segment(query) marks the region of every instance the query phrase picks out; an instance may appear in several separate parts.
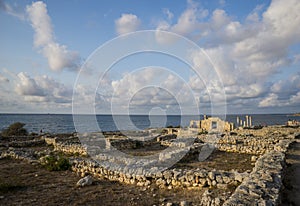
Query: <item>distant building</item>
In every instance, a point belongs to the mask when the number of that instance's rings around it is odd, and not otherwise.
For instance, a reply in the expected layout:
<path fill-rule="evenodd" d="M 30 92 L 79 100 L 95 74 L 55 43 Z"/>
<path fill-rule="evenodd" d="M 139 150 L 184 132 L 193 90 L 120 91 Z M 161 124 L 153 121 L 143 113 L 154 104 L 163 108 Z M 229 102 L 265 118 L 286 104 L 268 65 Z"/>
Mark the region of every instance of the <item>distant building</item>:
<path fill-rule="evenodd" d="M 300 126 L 300 122 L 295 120 L 291 120 L 287 121 L 286 125 L 289 126 L 293 127 Z"/>
<path fill-rule="evenodd" d="M 192 128 L 199 128 L 201 132 L 202 131 L 211 132 L 215 132 L 232 131 L 234 128 L 234 124 L 223 120 L 217 117 L 211 117 L 207 118 L 204 114 L 204 119 L 202 120 L 191 120 L 190 123 L 189 127 Z"/>

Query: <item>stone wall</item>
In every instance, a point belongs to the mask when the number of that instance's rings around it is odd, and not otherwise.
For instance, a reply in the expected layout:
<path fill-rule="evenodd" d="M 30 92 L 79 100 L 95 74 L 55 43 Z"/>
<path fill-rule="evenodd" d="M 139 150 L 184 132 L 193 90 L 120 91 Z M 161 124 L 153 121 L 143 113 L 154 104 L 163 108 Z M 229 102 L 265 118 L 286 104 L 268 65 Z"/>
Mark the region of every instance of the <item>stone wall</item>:
<path fill-rule="evenodd" d="M 280 201 L 280 192 L 282 188 L 283 170 L 284 168 L 285 154 L 276 150 L 271 152 L 267 153 L 258 159 L 256 163 L 254 168 L 250 174 L 235 191 L 233 195 L 223 204 L 224 206 L 245 205 L 278 205 Z"/>
<path fill-rule="evenodd" d="M 9 148 L 8 150 L 2 151 L 0 155 L 0 159 L 5 158 L 10 158 L 27 161 L 27 162 L 32 163 L 38 162 L 37 158 L 36 157 L 37 155 L 35 151 L 29 149 L 19 148 Z"/>
<path fill-rule="evenodd" d="M 216 145 L 216 146 L 220 151 L 233 152 L 250 154 L 259 155 L 272 151 L 281 151 L 290 140 L 294 138 L 293 134 L 286 136 L 282 136 L 264 137 L 242 136 L 225 136 L 219 139 Z M 280 144 L 284 144 L 281 147 Z"/>
<path fill-rule="evenodd" d="M 277 144 L 273 148 L 274 150 L 266 153 L 263 155 L 256 161 L 255 166 L 250 174 L 235 191 L 233 195 L 224 203 L 224 206 L 241 205 L 278 205 L 280 202 L 280 193 L 283 185 L 282 182 L 284 174 L 285 160 L 285 154 L 290 144 L 294 141 L 291 136 L 290 139 L 285 139 L 279 140 Z"/>
<path fill-rule="evenodd" d="M 8 147 L 18 147 L 16 148 L 30 147 L 39 146 L 45 144 L 45 140 L 43 139 L 32 139 L 34 140 L 20 141 L 14 141 L 3 144 L 1 144 L 1 146 Z"/>
<path fill-rule="evenodd" d="M 147 186 L 151 184 L 155 184 L 161 188 L 165 188 L 172 189 L 170 188 L 191 187 L 215 187 L 225 189 L 230 185 L 239 185 L 248 174 L 249 173 L 244 173 L 221 171 L 209 171 L 205 169 L 172 169 L 166 170 L 162 172 L 158 172 L 154 174 L 142 174 L 138 175 L 133 169 L 132 173 L 128 172 L 126 173 L 122 172 L 122 168 L 118 170 L 110 170 L 105 168 L 99 164 L 95 161 L 88 159 L 81 159 L 77 158 L 72 160 L 72 170 L 81 176 L 85 176 L 89 174 L 98 177 L 129 184 L 135 184 L 139 186 Z"/>
<path fill-rule="evenodd" d="M 87 149 L 79 143 L 79 142 L 78 138 L 74 137 L 71 137 L 67 139 L 62 140 L 62 139 L 55 137 L 44 137 L 45 142 L 49 145 L 53 145 L 55 151 L 60 151 L 67 154 L 76 155 L 87 156 Z"/>

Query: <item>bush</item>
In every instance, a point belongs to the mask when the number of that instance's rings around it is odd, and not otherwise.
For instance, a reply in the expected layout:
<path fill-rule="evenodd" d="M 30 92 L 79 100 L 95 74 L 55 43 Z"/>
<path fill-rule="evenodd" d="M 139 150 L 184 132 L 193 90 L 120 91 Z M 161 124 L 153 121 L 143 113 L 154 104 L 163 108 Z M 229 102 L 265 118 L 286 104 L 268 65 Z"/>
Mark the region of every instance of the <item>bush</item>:
<path fill-rule="evenodd" d="M 198 132 L 198 135 L 208 134 L 208 131 L 204 130 L 200 132 Z"/>
<path fill-rule="evenodd" d="M 70 169 L 71 165 L 68 159 L 63 156 L 61 154 L 59 155 L 49 155 L 45 156 L 40 159 L 41 163 L 47 170 L 52 171 L 64 171 Z"/>
<path fill-rule="evenodd" d="M 24 128 L 22 128 L 26 125 L 25 124 L 20 122 L 16 122 L 16 123 L 11 124 L 8 128 L 3 130 L 1 134 L 5 137 L 10 136 L 27 136 L 28 134 L 27 130 Z"/>

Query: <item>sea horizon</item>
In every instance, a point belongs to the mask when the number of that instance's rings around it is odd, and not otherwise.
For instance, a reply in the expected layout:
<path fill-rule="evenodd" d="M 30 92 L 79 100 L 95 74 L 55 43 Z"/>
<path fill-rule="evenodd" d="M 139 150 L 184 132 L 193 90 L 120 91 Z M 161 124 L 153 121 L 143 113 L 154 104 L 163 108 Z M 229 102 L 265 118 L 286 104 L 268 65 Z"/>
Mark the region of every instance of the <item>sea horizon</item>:
<path fill-rule="evenodd" d="M 77 131 L 75 127 L 79 126 L 87 131 L 95 131 L 95 128 L 92 128 L 91 124 L 95 119 L 90 117 L 95 116 L 98 125 L 100 131 L 109 131 L 132 130 L 141 130 L 149 128 L 177 127 L 179 126 L 184 127 L 188 127 L 191 120 L 199 120 L 203 119 L 204 114 L 196 115 L 155 115 L 129 114 L 131 115 L 117 114 L 112 115 L 110 114 L 80 114 L 73 116 L 73 114 L 62 114 L 40 113 L 0 113 L 0 130 L 6 128 L 11 124 L 17 122 L 21 122 L 25 124 L 25 128 L 30 132 L 40 133 L 40 131 L 52 133 L 72 133 Z M 269 125 L 285 125 L 288 120 L 292 119 L 300 121 L 300 116 L 294 116 L 290 113 L 286 114 L 280 114 L 228 114 L 219 116 L 217 115 L 213 115 L 222 119 L 235 124 L 238 116 L 240 120 L 245 120 L 245 115 L 251 115 L 253 126 L 258 125 L 268 126 Z"/>

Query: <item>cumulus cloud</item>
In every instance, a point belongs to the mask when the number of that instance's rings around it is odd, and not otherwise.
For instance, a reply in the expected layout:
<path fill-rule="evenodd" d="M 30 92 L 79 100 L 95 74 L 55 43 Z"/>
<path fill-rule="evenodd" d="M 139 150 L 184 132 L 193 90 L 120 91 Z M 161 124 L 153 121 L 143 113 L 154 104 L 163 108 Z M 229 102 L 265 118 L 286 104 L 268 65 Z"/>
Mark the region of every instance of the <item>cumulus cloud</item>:
<path fill-rule="evenodd" d="M 235 20 L 235 18 L 231 17 L 222 9 L 216 9 L 210 14 L 206 14 L 210 17 L 205 21 L 198 17 L 195 11 L 205 11 L 195 4 L 184 11 L 173 26 L 166 21 L 161 21 L 156 29 L 176 32 L 187 37 L 191 38 L 197 42 L 200 40 L 204 50 L 207 54 L 214 65 L 214 69 L 219 76 L 223 84 L 229 106 L 235 102 L 240 102 L 249 101 L 262 107 L 271 107 L 285 105 L 285 106 L 294 104 L 297 99 L 296 93 L 300 89 L 296 85 L 299 80 L 296 74 L 291 78 L 273 83 L 269 82 L 273 75 L 279 73 L 283 68 L 288 67 L 291 63 L 298 64 L 298 54 L 291 58 L 289 55 L 290 47 L 300 42 L 299 28 L 300 20 L 299 16 L 300 2 L 295 0 L 281 1 L 283 0 L 274 0 L 264 12 L 264 5 L 258 5 L 248 16 L 244 22 Z M 209 72 L 204 68 L 210 68 L 209 63 L 196 51 L 192 56 L 195 69 L 197 68 L 202 72 Z M 197 86 L 203 90 L 203 86 L 212 91 L 213 86 L 204 81 Z M 202 92 L 201 94 L 204 100 L 208 100 L 208 93 Z M 189 82 L 194 88 L 196 83 Z M 159 41 L 163 41 L 163 36 L 160 37 Z"/>
<path fill-rule="evenodd" d="M 265 98 L 261 101 L 259 103 L 259 107 L 268 107 L 283 106 L 281 102 L 278 99 L 278 95 L 273 93 L 270 94 Z"/>
<path fill-rule="evenodd" d="M 78 53 L 73 51 L 69 51 L 65 45 L 61 45 L 55 41 L 54 35 L 53 28 L 50 17 L 49 17 L 46 4 L 40 1 L 33 3 L 25 8 L 28 15 L 31 25 L 35 32 L 34 39 L 34 43 L 35 47 L 40 49 L 41 53 L 48 59 L 48 63 L 51 70 L 56 71 L 60 71 L 64 69 L 77 70 L 79 66 L 80 60 Z"/>
<path fill-rule="evenodd" d="M 169 31 L 177 33 L 181 35 L 187 36 L 189 37 L 198 35 L 201 24 L 200 25 L 201 20 L 207 16 L 208 14 L 208 10 L 198 8 L 198 4 L 192 1 L 188 1 L 188 5 L 186 10 L 184 10 L 182 14 L 179 17 L 176 23 L 172 25 L 165 21 L 160 21 L 157 26 L 156 30 L 159 31 L 163 30 L 164 31 Z M 163 12 L 166 13 L 166 11 Z M 168 41 L 168 39 L 165 40 Z"/>
<path fill-rule="evenodd" d="M 141 21 L 136 15 L 132 14 L 122 14 L 120 18 L 116 20 L 115 19 L 115 24 L 116 32 L 120 35 L 136 31 L 139 27 L 141 23 Z"/>
<path fill-rule="evenodd" d="M 291 104 L 294 105 L 300 106 L 300 92 L 297 92 L 297 94 L 291 96 L 290 101 Z"/>
<path fill-rule="evenodd" d="M 72 88 L 69 88 L 55 80 L 45 75 L 41 76 L 37 76 L 33 78 L 27 74 L 23 72 L 17 74 L 17 82 L 15 87 L 15 91 L 24 98 L 25 101 L 32 102 L 56 103 L 61 104 L 66 103 L 70 105 L 72 97 Z"/>
<path fill-rule="evenodd" d="M 135 112 L 147 112 L 156 107 L 159 107 L 167 112 L 174 111 L 180 112 L 179 106 L 187 108 L 193 107 L 196 108 L 194 96 L 188 84 L 179 76 L 172 72 L 159 68 L 152 67 L 150 68 L 145 68 L 129 73 L 125 73 L 118 79 L 110 81 L 106 81 L 105 85 L 100 85 L 98 90 L 96 93 L 96 108 L 98 113 L 111 111 L 118 113 L 126 113 L 129 109 Z M 85 87 L 81 86 L 76 88 L 80 101 L 84 100 L 85 97 L 89 103 L 95 96 L 95 92 Z M 111 89 L 102 89 L 109 87 Z"/>
<path fill-rule="evenodd" d="M 45 95 L 42 89 L 39 85 L 37 85 L 36 81 L 28 76 L 26 73 L 22 72 L 17 75 L 17 76 L 19 79 L 20 83 L 17 84 L 15 90 L 18 94 L 26 96 L 43 96 Z"/>

